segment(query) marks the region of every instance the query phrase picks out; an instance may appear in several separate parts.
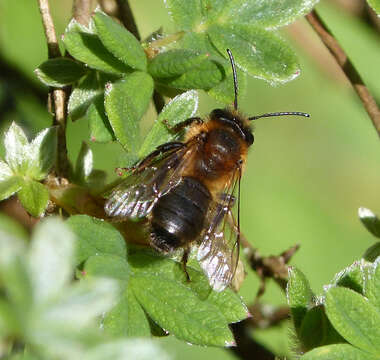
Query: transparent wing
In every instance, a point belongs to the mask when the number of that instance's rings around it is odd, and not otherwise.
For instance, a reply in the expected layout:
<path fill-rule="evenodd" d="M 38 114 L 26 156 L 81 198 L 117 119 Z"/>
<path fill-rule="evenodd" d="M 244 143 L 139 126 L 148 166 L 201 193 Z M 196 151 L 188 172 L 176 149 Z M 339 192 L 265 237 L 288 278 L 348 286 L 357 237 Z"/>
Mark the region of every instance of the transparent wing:
<path fill-rule="evenodd" d="M 158 199 L 169 191 L 180 182 L 182 172 L 192 155 L 196 145 L 196 141 L 191 141 L 178 148 L 161 154 L 157 151 L 149 155 L 139 163 L 135 171 L 114 189 L 105 204 L 105 211 L 108 216 L 121 219 L 128 218 L 141 218 L 147 216 L 153 208 Z"/>
<path fill-rule="evenodd" d="M 205 229 L 200 240 L 197 256 L 199 263 L 209 280 L 210 286 L 216 291 L 222 291 L 230 284 L 234 276 L 239 261 L 240 239 L 240 218 L 239 214 L 240 196 L 240 186 L 241 168 L 238 166 L 235 172 L 226 186 L 224 193 L 220 194 L 219 199 L 216 199 L 208 211 Z M 228 217 L 233 218 L 231 210 L 237 200 L 238 217 L 237 223 L 228 221 Z M 233 195 L 237 187 L 237 199 Z"/>

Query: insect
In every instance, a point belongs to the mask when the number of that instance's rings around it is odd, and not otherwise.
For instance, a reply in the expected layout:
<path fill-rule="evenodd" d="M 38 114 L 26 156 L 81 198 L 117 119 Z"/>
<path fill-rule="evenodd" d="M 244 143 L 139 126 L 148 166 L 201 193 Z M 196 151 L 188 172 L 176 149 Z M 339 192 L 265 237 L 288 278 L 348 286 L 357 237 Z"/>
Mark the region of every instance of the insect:
<path fill-rule="evenodd" d="M 105 210 L 108 216 L 121 219 L 147 217 L 149 221 L 151 245 L 160 252 L 170 253 L 180 248 L 184 249 L 183 258 L 185 269 L 188 256 L 193 243 L 198 245 L 197 258 L 213 289 L 220 292 L 230 284 L 234 276 L 238 262 L 240 245 L 240 181 L 245 164 L 248 150 L 255 140 L 249 121 L 264 117 L 286 115 L 310 116 L 308 114 L 297 112 L 270 113 L 246 118 L 239 112 L 237 103 L 238 91 L 236 69 L 231 51 L 226 49 L 232 66 L 235 96 L 233 109 L 213 109 L 206 122 L 198 117 L 190 118 L 171 129 L 177 131 L 189 127 L 183 142 L 171 142 L 163 144 L 133 167 L 131 175 L 115 188 L 105 204 Z M 237 220 L 232 213 L 232 207 L 237 204 Z"/>

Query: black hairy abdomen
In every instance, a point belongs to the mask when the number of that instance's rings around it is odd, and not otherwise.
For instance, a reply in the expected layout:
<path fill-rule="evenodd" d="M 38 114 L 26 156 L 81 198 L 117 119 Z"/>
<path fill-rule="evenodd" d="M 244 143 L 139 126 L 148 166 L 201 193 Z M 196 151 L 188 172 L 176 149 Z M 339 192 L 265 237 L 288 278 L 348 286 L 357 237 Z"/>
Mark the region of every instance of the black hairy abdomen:
<path fill-rule="evenodd" d="M 202 230 L 206 214 L 211 200 L 211 196 L 209 191 L 201 182 L 194 178 L 188 177 L 184 177 L 180 183 L 167 194 L 160 198 L 152 211 L 151 226 L 151 237 L 152 245 L 157 249 L 164 252 L 170 252 L 191 242 L 197 238 Z"/>

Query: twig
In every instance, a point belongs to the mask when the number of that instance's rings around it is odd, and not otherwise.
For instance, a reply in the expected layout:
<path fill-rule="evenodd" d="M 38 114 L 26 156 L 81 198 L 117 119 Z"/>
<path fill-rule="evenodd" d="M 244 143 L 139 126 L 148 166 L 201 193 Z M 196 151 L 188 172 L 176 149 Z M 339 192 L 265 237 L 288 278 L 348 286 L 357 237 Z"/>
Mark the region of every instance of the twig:
<path fill-rule="evenodd" d="M 120 19 L 126 28 L 140 41 L 141 39 L 131 8 L 128 0 L 117 0 L 118 8 L 119 6 Z M 153 96 L 153 100 L 157 114 L 160 113 L 165 104 L 165 101 L 162 95 L 155 90 Z"/>
<path fill-rule="evenodd" d="M 73 8 L 72 10 L 73 16 L 77 21 L 83 25 L 87 26 L 89 22 L 92 4 L 92 0 L 74 0 L 73 3 Z"/>
<path fill-rule="evenodd" d="M 58 176 L 67 178 L 69 171 L 69 161 L 67 156 L 66 135 L 66 120 L 67 116 L 66 109 L 66 94 L 64 90 L 60 89 L 53 89 L 52 92 L 53 97 L 54 115 L 53 124 L 58 126 L 57 160 L 55 169 Z M 38 0 L 38 2 L 48 47 L 48 57 L 51 58 L 61 57 L 61 53 L 59 47 L 53 21 L 50 13 L 48 0 Z"/>
<path fill-rule="evenodd" d="M 375 100 L 364 83 L 360 75 L 350 60 L 345 52 L 331 33 L 323 23 L 323 22 L 314 9 L 313 11 L 305 17 L 310 24 L 334 57 L 341 68 L 351 83 L 363 104 L 379 136 L 380 136 L 380 110 Z"/>

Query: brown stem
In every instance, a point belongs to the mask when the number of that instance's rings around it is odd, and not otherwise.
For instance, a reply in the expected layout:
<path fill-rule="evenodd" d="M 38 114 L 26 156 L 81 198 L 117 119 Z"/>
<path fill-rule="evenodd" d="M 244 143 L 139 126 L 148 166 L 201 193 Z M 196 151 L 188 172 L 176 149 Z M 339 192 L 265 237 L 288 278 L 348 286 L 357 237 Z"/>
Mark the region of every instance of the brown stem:
<path fill-rule="evenodd" d="M 92 0 L 74 0 L 73 2 L 73 6 L 72 13 L 74 18 L 80 23 L 85 26 L 87 26 L 89 22 L 92 5 Z"/>
<path fill-rule="evenodd" d="M 53 100 L 54 114 L 53 125 L 58 125 L 58 135 L 57 158 L 55 170 L 58 176 L 63 177 L 67 177 L 69 172 L 69 163 L 67 155 L 66 136 L 66 120 L 67 116 L 66 109 L 67 102 L 66 101 L 67 97 L 65 91 L 61 89 L 53 89 L 51 91 Z M 53 21 L 50 12 L 48 0 L 38 0 L 39 7 L 41 15 L 48 48 L 48 57 L 51 58 L 62 57 L 59 47 Z"/>
<path fill-rule="evenodd" d="M 128 0 L 117 0 L 118 8 L 119 6 L 120 19 L 126 28 L 140 41 L 141 39 L 131 8 Z M 153 96 L 153 100 L 157 114 L 160 113 L 165 104 L 165 101 L 163 96 L 155 90 Z"/>
<path fill-rule="evenodd" d="M 311 13 L 306 16 L 307 21 L 308 21 L 330 52 L 332 54 L 352 85 L 363 104 L 379 136 L 380 136 L 380 110 L 370 92 L 364 83 L 360 75 L 352 63 L 343 49 L 327 28 L 314 9 Z"/>

